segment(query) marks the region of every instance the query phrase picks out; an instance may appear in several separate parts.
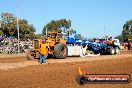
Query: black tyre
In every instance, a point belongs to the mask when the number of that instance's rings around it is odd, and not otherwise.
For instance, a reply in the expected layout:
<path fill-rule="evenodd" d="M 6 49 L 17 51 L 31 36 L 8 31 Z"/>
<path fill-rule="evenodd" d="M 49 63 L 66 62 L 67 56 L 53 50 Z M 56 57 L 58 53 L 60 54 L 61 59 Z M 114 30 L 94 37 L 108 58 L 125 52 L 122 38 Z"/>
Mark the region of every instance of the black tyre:
<path fill-rule="evenodd" d="M 120 53 L 120 49 L 117 47 L 115 47 L 115 54 L 119 54 Z"/>
<path fill-rule="evenodd" d="M 66 57 L 68 54 L 68 49 L 66 45 L 67 44 L 58 43 L 54 48 L 55 52 L 54 55 L 54 57 L 58 59 L 62 59 L 66 58 Z"/>
<path fill-rule="evenodd" d="M 109 54 L 112 55 L 116 54 L 115 53 L 115 50 L 112 46 L 109 50 Z"/>
<path fill-rule="evenodd" d="M 28 51 L 27 49 L 26 55 L 29 61 L 30 60 L 34 60 L 34 55 L 33 55 L 30 53 L 34 50 L 30 49 Z"/>
<path fill-rule="evenodd" d="M 77 76 L 76 80 L 79 85 L 84 85 L 86 82 L 86 80 L 84 76 Z"/>

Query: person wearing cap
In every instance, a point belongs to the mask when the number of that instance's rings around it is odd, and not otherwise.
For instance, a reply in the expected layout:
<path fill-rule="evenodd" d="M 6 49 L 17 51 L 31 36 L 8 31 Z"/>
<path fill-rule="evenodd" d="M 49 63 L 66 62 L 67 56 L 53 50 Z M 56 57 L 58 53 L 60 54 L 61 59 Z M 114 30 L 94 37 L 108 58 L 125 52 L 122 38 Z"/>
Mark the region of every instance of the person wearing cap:
<path fill-rule="evenodd" d="M 48 45 L 46 44 L 46 40 L 44 40 L 46 39 L 42 40 L 42 44 L 40 46 L 40 54 L 39 58 L 40 56 L 39 62 L 40 64 L 45 63 L 46 63 L 46 59 L 48 55 Z"/>

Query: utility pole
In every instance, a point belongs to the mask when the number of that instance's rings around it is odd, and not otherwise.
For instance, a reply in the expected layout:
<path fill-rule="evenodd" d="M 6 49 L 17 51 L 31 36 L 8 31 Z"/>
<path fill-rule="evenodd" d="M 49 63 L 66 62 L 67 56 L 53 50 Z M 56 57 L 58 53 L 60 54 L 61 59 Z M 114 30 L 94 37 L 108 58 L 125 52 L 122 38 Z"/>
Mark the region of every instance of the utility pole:
<path fill-rule="evenodd" d="M 0 20 L 0 26 L 1 28 L 1 23 L 2 23 Z"/>
<path fill-rule="evenodd" d="M 47 34 L 48 32 L 46 27 L 46 29 L 46 36 L 47 38 Z"/>
<path fill-rule="evenodd" d="M 18 12 L 18 0 L 16 0 L 16 8 L 17 20 L 17 26 L 18 38 L 18 55 L 20 53 L 19 46 L 19 25 Z"/>

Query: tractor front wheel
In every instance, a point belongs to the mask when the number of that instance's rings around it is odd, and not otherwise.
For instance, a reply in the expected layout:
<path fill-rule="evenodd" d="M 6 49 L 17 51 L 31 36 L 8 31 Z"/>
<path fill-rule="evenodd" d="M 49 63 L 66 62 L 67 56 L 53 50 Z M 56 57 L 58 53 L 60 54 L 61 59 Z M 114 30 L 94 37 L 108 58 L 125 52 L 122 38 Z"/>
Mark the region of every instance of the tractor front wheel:
<path fill-rule="evenodd" d="M 55 52 L 54 53 L 55 58 L 59 59 L 63 59 L 66 58 L 67 54 L 68 56 L 68 49 L 66 45 L 67 44 L 58 43 L 54 48 Z"/>
<path fill-rule="evenodd" d="M 110 55 L 114 55 L 115 53 L 115 51 L 113 47 L 112 46 L 109 50 Z"/>
<path fill-rule="evenodd" d="M 29 61 L 30 60 L 34 60 L 34 55 L 32 54 L 33 50 L 32 49 L 28 49 L 30 50 L 27 50 L 26 55 Z"/>
<path fill-rule="evenodd" d="M 117 47 L 115 47 L 115 54 L 120 54 L 120 49 Z"/>

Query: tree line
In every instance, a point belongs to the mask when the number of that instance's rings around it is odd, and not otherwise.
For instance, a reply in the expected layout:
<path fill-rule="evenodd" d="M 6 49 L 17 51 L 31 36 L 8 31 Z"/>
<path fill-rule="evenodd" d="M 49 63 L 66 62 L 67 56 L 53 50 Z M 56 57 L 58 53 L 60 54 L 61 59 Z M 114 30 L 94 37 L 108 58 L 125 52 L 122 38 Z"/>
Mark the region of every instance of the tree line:
<path fill-rule="evenodd" d="M 2 13 L 1 16 L 0 25 L 1 23 L 0 28 L 0 33 L 4 35 L 9 36 L 17 37 L 17 33 L 18 35 L 17 30 L 17 19 L 13 14 L 6 12 L 4 13 Z M 20 38 L 25 38 L 34 37 L 35 36 L 35 32 L 36 30 L 32 24 L 31 23 L 30 25 L 26 19 L 19 19 L 19 28 Z"/>
<path fill-rule="evenodd" d="M 71 20 L 61 19 L 59 20 L 53 20 L 48 23 L 46 23 L 48 24 L 43 27 L 42 35 L 43 33 L 45 36 L 46 33 L 46 28 L 47 30 L 48 31 L 54 31 L 63 32 L 68 34 L 71 35 L 77 31 L 71 28 Z M 82 35 L 77 33 L 76 36 L 80 39 L 86 39 L 86 38 L 82 36 Z"/>
<path fill-rule="evenodd" d="M 121 41 L 125 42 L 132 41 L 132 20 L 130 20 L 126 21 L 126 22 L 123 26 L 123 28 L 122 33 L 118 36 L 114 37 L 117 38 Z"/>
<path fill-rule="evenodd" d="M 43 38 L 46 33 L 46 28 L 48 32 L 49 31 L 54 31 L 65 32 L 69 31 L 70 35 L 74 33 L 75 31 L 74 29 L 70 29 L 72 28 L 71 25 L 71 20 L 62 19 L 58 20 L 53 20 L 48 23 L 47 24 L 43 26 L 42 33 L 40 34 L 35 34 L 36 30 L 36 27 L 35 29 L 34 25 L 27 23 L 29 22 L 25 19 L 19 19 L 19 28 L 20 38 L 24 39 L 29 38 Z M 0 36 L 1 34 L 9 36 L 17 37 L 17 19 L 13 14 L 6 12 L 5 12 L 1 14 L 0 23 Z M 114 37 L 117 38 L 122 41 L 125 41 L 132 40 L 132 20 L 128 20 L 123 26 L 122 34 L 119 34 L 121 35 Z M 87 40 L 88 38 L 83 37 L 81 34 L 77 34 L 78 38 L 82 39 Z"/>
<path fill-rule="evenodd" d="M 31 23 L 30 25 L 26 19 L 19 19 L 19 30 L 20 38 L 24 39 L 29 38 L 43 38 L 46 33 L 46 28 L 49 31 L 55 31 L 64 32 L 69 31 L 69 28 L 70 30 L 70 35 L 71 34 L 72 34 L 76 31 L 72 29 L 71 30 L 70 28 L 71 26 L 71 21 L 69 20 L 63 19 L 57 20 L 53 20 L 48 23 L 47 24 L 43 26 L 42 33 L 40 34 L 35 34 L 36 30 L 34 26 Z M 6 12 L 1 14 L 0 27 L 0 35 L 2 34 L 8 36 L 16 37 L 18 36 L 17 29 L 17 19 L 13 14 Z M 76 35 L 80 38 L 85 38 L 80 34 L 78 34 Z"/>

